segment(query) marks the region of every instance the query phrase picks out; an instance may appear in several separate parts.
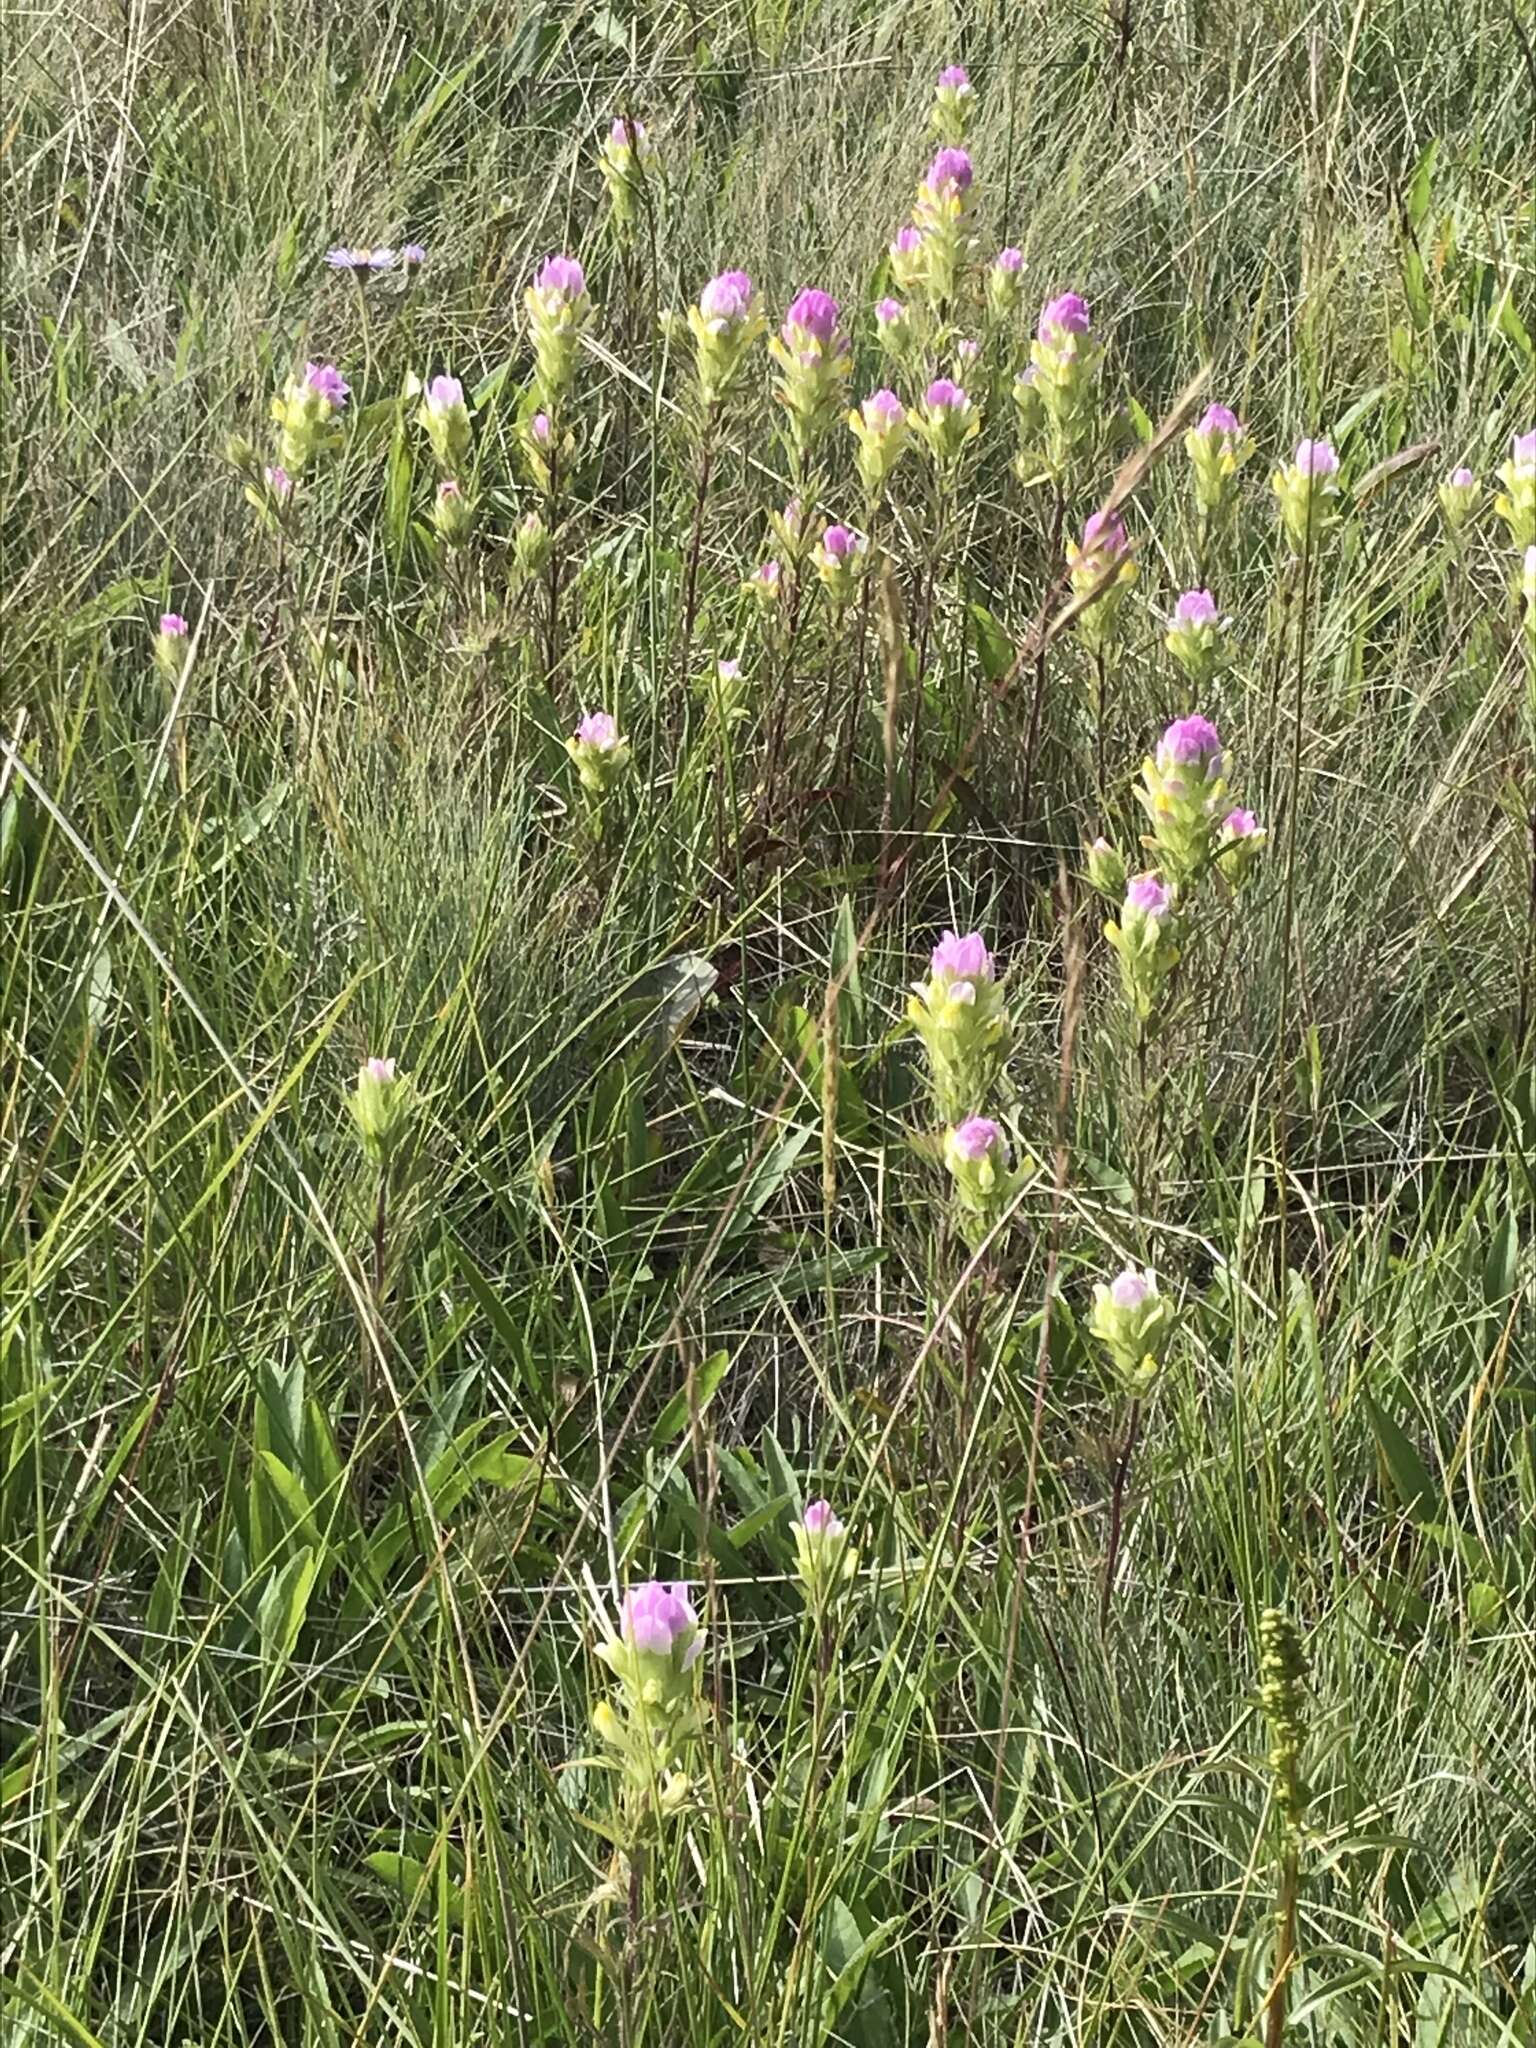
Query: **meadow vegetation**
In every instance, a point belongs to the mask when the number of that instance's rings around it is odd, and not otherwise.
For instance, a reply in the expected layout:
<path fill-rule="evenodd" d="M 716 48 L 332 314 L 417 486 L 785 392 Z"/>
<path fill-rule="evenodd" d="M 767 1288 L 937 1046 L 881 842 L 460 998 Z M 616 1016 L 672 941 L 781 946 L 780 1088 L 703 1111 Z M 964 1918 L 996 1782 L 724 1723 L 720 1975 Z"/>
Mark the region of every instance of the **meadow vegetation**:
<path fill-rule="evenodd" d="M 725 2047 L 1528 2048 L 1536 2039 L 1536 1083 L 1536 29 L 1528 3 L 855 5 L 228 7 L 42 6 L 8 25 L 0 777 L 0 2035 L 87 2048 Z"/>

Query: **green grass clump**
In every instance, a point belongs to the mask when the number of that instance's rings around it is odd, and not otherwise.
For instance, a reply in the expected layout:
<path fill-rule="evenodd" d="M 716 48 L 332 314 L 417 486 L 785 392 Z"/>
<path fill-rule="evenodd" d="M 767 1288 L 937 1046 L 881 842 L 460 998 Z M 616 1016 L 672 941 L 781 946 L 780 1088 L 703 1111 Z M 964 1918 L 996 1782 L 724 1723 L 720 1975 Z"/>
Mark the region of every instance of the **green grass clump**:
<path fill-rule="evenodd" d="M 5 2040 L 140 2048 L 547 2043 L 1519 2048 L 1536 2039 L 1536 1379 L 1530 1238 L 1536 1152 L 1536 609 L 1520 596 L 1522 479 L 1495 480 L 1536 418 L 1529 10 L 1430 6 L 901 10 L 218 10 L 34 11 L 9 54 L 0 806 L 0 2006 Z M 964 219 L 922 198 L 959 259 L 894 357 L 874 317 L 931 152 L 933 79 L 952 60 L 970 69 Z M 739 266 L 771 336 L 807 285 L 839 299 L 848 358 L 743 338 L 729 376 L 700 384 L 689 306 Z M 1192 711 L 1220 726 L 1227 783 L 1267 836 L 1235 858 L 1146 756 Z M 1077 291 L 1104 354 L 1065 426 L 1014 400 L 1041 304 Z M 881 385 L 914 409 L 939 375 L 966 384 L 981 424 L 933 416 L 875 482 L 845 413 Z M 1183 432 L 1221 400 L 1253 441 L 1215 516 L 1201 515 Z M 1338 484 L 1287 539 L 1270 482 L 1302 437 L 1330 439 Z M 589 310 L 542 347 L 524 292 L 552 252 L 583 263 Z M 1122 868 L 1177 885 L 1148 968 L 1127 970 Z M 1164 643 L 1176 597 L 1213 592 L 1225 641 L 1196 681 Z M 675 1641 L 613 1642 L 624 1588 L 686 1581 Z M 998 974 L 966 955 L 974 1002 L 928 965 L 943 932 L 985 932 Z M 346 406 L 270 413 L 310 360 L 338 366 Z M 424 246 L 363 282 L 323 264 L 332 244 Z M 1077 546 L 1106 504 L 1125 521 L 1130 556 Z M 1017 303 L 986 272 L 1004 244 L 1023 252 Z M 646 124 L 638 162 L 613 154 L 616 117 Z"/>

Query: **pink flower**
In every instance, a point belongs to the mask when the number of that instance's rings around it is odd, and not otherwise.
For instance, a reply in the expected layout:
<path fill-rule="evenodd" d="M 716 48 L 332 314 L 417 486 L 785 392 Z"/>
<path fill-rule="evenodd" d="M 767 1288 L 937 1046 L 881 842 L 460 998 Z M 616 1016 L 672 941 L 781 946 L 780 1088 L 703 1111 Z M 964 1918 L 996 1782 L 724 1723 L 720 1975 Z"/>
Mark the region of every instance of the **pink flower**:
<path fill-rule="evenodd" d="M 373 248 L 337 246 L 327 251 L 325 262 L 330 269 L 358 274 L 382 271 L 392 267 L 396 259 L 395 250 L 385 247 Z"/>
<path fill-rule="evenodd" d="M 1166 916 L 1171 906 L 1171 891 L 1155 873 L 1145 873 L 1135 877 L 1128 883 L 1125 904 L 1127 910 L 1133 910 L 1144 916 L 1159 919 Z"/>
<path fill-rule="evenodd" d="M 610 131 L 610 143 L 615 149 L 629 150 L 645 142 L 647 132 L 643 123 L 630 117 L 622 115 L 614 119 Z"/>
<path fill-rule="evenodd" d="M 741 662 L 734 658 L 721 658 L 717 664 L 718 679 L 723 683 L 733 683 L 741 677 Z"/>
<path fill-rule="evenodd" d="M 385 1058 L 374 1056 L 365 1061 L 363 1070 L 369 1079 L 382 1084 L 392 1083 L 396 1077 L 396 1059 L 392 1057 Z"/>
<path fill-rule="evenodd" d="M 189 631 L 188 622 L 182 615 L 172 612 L 168 612 L 161 615 L 159 623 L 159 633 L 172 638 L 185 638 Z"/>
<path fill-rule="evenodd" d="M 993 260 L 993 269 L 1008 275 L 1016 275 L 1022 268 L 1023 260 L 1022 252 L 1016 247 L 1008 246 L 1001 249 Z"/>
<path fill-rule="evenodd" d="M 951 186 L 958 192 L 966 192 L 972 184 L 973 170 L 969 154 L 963 148 L 947 147 L 938 152 L 930 165 L 925 182 L 935 192 Z"/>
<path fill-rule="evenodd" d="M 987 1157 L 1002 1136 L 1001 1127 L 994 1121 L 982 1116 L 973 1116 L 957 1127 L 952 1134 L 952 1146 L 962 1157 L 972 1162 L 978 1162 Z"/>
<path fill-rule="evenodd" d="M 1219 615 L 1215 601 L 1210 592 L 1204 589 L 1192 589 L 1184 592 L 1178 597 L 1174 609 L 1174 618 L 1178 623 L 1192 626 L 1219 625 Z"/>
<path fill-rule="evenodd" d="M 822 545 L 827 555 L 838 562 L 845 561 L 857 551 L 859 536 L 852 530 L 841 524 L 827 526 L 822 536 Z"/>
<path fill-rule="evenodd" d="M 872 428 L 891 427 L 900 423 L 905 417 L 904 409 L 900 400 L 895 393 L 887 388 L 881 388 L 872 393 L 863 401 L 861 410 L 865 423 Z"/>
<path fill-rule="evenodd" d="M 1221 741 L 1215 725 L 1201 715 L 1195 714 L 1169 724 L 1163 736 L 1158 754 L 1171 764 L 1202 767 L 1209 778 L 1221 773 Z"/>
<path fill-rule="evenodd" d="M 1043 345 L 1059 347 L 1067 335 L 1087 335 L 1091 329 L 1090 309 L 1082 297 L 1075 293 L 1066 293 L 1049 302 L 1042 311 L 1037 328 L 1038 338 Z"/>
<path fill-rule="evenodd" d="M 1339 459 L 1331 444 L 1326 440 L 1304 439 L 1298 443 L 1295 454 L 1295 466 L 1304 476 L 1330 476 L 1336 473 L 1339 467 Z"/>
<path fill-rule="evenodd" d="M 547 449 L 552 443 L 552 426 L 548 415 L 541 411 L 534 414 L 529 423 L 529 434 L 535 445 L 541 449 Z"/>
<path fill-rule="evenodd" d="M 754 289 L 750 276 L 742 270 L 729 270 L 719 274 L 706 285 L 700 296 L 700 310 L 706 321 L 729 327 L 739 324 L 751 311 Z"/>
<path fill-rule="evenodd" d="M 903 318 L 905 309 L 899 301 L 891 297 L 886 297 L 876 304 L 875 313 L 877 321 L 883 328 L 893 325 Z"/>
<path fill-rule="evenodd" d="M 1514 436 L 1511 443 L 1511 454 L 1516 465 L 1522 467 L 1536 467 L 1536 428 L 1526 433 Z"/>
<path fill-rule="evenodd" d="M 536 277 L 536 289 L 554 305 L 569 305 L 582 298 L 586 289 L 584 270 L 577 260 L 566 255 L 554 255 L 546 260 Z"/>
<path fill-rule="evenodd" d="M 1469 468 L 1463 466 L 1455 469 L 1451 474 L 1449 481 L 1452 486 L 1463 490 L 1475 488 L 1476 480 L 1474 472 Z"/>
<path fill-rule="evenodd" d="M 1128 1266 L 1112 1281 L 1109 1292 L 1114 1306 L 1125 1311 L 1133 1311 L 1142 1307 L 1157 1292 L 1155 1280 L 1151 1273 L 1140 1271 L 1133 1266 Z"/>
<path fill-rule="evenodd" d="M 438 410 L 448 410 L 462 405 L 464 396 L 461 381 L 451 376 L 441 375 L 432 379 L 428 386 L 426 395 L 429 405 Z"/>
<path fill-rule="evenodd" d="M 637 1651 L 668 1657 L 678 1642 L 692 1636 L 685 1644 L 682 1668 L 687 1670 L 702 1652 L 702 1638 L 697 1635 L 698 1621 L 688 1597 L 689 1588 L 685 1582 L 664 1583 L 652 1581 L 627 1589 L 620 1608 L 620 1634 L 623 1641 Z"/>
<path fill-rule="evenodd" d="M 780 581 L 781 571 L 779 561 L 770 559 L 762 563 L 754 572 L 754 580 L 768 591 L 777 590 Z"/>
<path fill-rule="evenodd" d="M 976 361 L 981 351 L 981 345 L 977 340 L 970 338 L 961 338 L 955 342 L 955 354 L 958 362 L 969 365 Z"/>
<path fill-rule="evenodd" d="M 337 410 L 344 407 L 350 395 L 350 388 L 335 367 L 325 362 L 308 362 L 305 369 L 304 381 L 310 390 Z"/>
<path fill-rule="evenodd" d="M 1103 575 L 1110 567 L 1121 562 L 1128 552 L 1128 536 L 1122 519 L 1116 510 L 1101 510 L 1089 516 L 1084 526 L 1077 559 L 1081 573 L 1096 578 Z"/>
<path fill-rule="evenodd" d="M 461 487 L 458 482 L 452 479 L 445 479 L 438 484 L 437 493 L 439 499 L 452 501 L 462 497 Z"/>
<path fill-rule="evenodd" d="M 967 70 L 964 66 L 956 64 L 948 67 L 941 72 L 937 81 L 939 87 L 962 93 L 970 90 L 970 82 Z"/>
<path fill-rule="evenodd" d="M 800 292 L 789 307 L 782 331 L 782 339 L 790 348 L 803 348 L 811 341 L 826 349 L 837 335 L 840 310 L 838 302 L 823 290 L 808 288 Z"/>
<path fill-rule="evenodd" d="M 292 480 L 287 471 L 280 465 L 269 465 L 264 468 L 263 479 L 270 494 L 279 501 L 285 501 L 291 496 L 293 485 Z"/>
<path fill-rule="evenodd" d="M 808 1504 L 803 1514 L 802 1525 L 807 1535 L 819 1537 L 836 1536 L 844 1533 L 844 1526 L 836 1516 L 830 1503 L 824 1499 L 817 1499 Z"/>
<path fill-rule="evenodd" d="M 402 246 L 399 252 L 400 263 L 408 272 L 421 268 L 427 260 L 427 252 L 422 245 L 412 243 Z"/>
<path fill-rule="evenodd" d="M 995 977 L 995 964 L 981 932 L 973 932 L 963 937 L 947 929 L 931 954 L 931 971 L 936 976 L 951 980 L 991 982 Z"/>
<path fill-rule="evenodd" d="M 576 740 L 599 752 L 610 752 L 618 743 L 618 730 L 615 718 L 605 711 L 590 712 L 581 719 L 576 732 Z"/>
<path fill-rule="evenodd" d="M 1241 808 L 1235 808 L 1224 819 L 1222 828 L 1224 835 L 1231 839 L 1244 839 L 1252 837 L 1259 829 L 1257 818 L 1252 812 Z"/>
<path fill-rule="evenodd" d="M 963 389 L 949 379 L 939 378 L 930 383 L 925 395 L 925 403 L 931 411 L 943 411 L 964 408 L 968 402 L 967 396 Z"/>
<path fill-rule="evenodd" d="M 1234 412 L 1224 405 L 1211 404 L 1193 430 L 1197 433 L 1208 438 L 1225 437 L 1234 441 L 1242 437 L 1242 426 Z"/>
<path fill-rule="evenodd" d="M 890 246 L 890 251 L 893 256 L 908 256 L 916 254 L 921 248 L 922 238 L 920 230 L 914 225 L 908 224 L 899 229 Z"/>

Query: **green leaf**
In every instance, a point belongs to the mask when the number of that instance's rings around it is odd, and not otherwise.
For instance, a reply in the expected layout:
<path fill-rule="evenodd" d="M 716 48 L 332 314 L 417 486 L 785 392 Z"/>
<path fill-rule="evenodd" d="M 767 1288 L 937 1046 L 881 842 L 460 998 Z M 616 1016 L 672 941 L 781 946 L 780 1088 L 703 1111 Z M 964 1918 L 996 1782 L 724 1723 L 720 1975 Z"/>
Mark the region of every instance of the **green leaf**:
<path fill-rule="evenodd" d="M 267 1662 L 274 1675 L 286 1665 L 293 1652 L 304 1623 L 311 1594 L 319 1568 L 320 1556 L 317 1549 L 305 1548 L 272 1576 L 257 1608 L 257 1624 Z"/>
<path fill-rule="evenodd" d="M 1390 1482 L 1406 1515 L 1418 1525 L 1432 1520 L 1431 1508 L 1440 1499 L 1437 1486 L 1409 1439 L 1396 1422 L 1366 1393 L 1363 1398 Z"/>
<path fill-rule="evenodd" d="M 671 1442 L 690 1422 L 694 1400 L 701 1415 L 725 1377 L 729 1367 L 729 1353 L 722 1351 L 713 1354 L 699 1367 L 693 1377 L 692 1398 L 686 1382 L 667 1403 L 652 1430 L 650 1440 L 653 1447 L 659 1448 Z"/>
<path fill-rule="evenodd" d="M 408 1905 L 423 1905 L 434 1902 L 438 1889 L 426 1865 L 415 1858 L 389 1851 L 375 1851 L 364 1857 L 365 1866 L 398 1893 Z M 462 1892 L 458 1886 L 448 1885 L 441 1901 L 450 1923 L 457 1927 L 463 1925 L 465 1908 Z"/>

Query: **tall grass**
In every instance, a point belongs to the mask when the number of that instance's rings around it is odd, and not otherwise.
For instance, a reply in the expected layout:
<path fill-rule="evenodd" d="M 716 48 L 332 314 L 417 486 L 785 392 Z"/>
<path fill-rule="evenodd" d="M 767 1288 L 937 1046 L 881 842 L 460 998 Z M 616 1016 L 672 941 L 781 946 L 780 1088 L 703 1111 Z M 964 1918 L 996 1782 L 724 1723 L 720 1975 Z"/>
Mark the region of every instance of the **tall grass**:
<path fill-rule="evenodd" d="M 530 2042 L 1180 2044 L 1520 2044 L 1536 2039 L 1536 1624 L 1530 984 L 1532 727 L 1509 548 L 1488 502 L 1452 537 L 1435 486 L 1463 460 L 1485 481 L 1535 415 L 1530 12 L 1472 6 L 915 9 L 217 9 L 49 9 L 12 22 L 6 204 L 0 1339 L 0 1970 L 6 2040 L 165 2048 Z M 956 56 L 972 69 L 980 246 L 1024 249 L 1027 303 L 1081 289 L 1108 344 L 1104 431 L 1065 511 L 1073 534 L 1130 457 L 1140 574 L 1108 710 L 1069 627 L 1047 497 L 1018 479 L 1006 384 L 993 396 L 941 549 L 929 472 L 908 456 L 885 527 L 892 588 L 835 629 L 817 600 L 777 654 L 743 591 L 788 477 L 761 360 L 727 413 L 701 514 L 683 309 L 714 270 L 744 263 L 774 316 L 806 282 L 837 292 L 856 342 L 855 398 L 883 379 L 870 310 L 918 175 L 933 75 Z M 1147 443 L 1201 373 L 1258 442 L 1206 578 L 1232 619 L 1239 656 L 1205 698 L 1272 841 L 1257 882 L 1205 919 L 1164 1030 L 1139 1046 L 1084 874 L 1085 839 L 1135 843 L 1131 779 L 1189 690 L 1162 648 L 1162 615 L 1197 568 L 1198 531 L 1180 444 Z M 940 930 L 977 925 L 998 948 L 1017 1034 L 1000 1106 L 1038 1163 L 1005 1230 L 974 1256 L 955 1226 L 905 995 Z M 630 1829 L 591 1712 L 613 1683 L 593 1654 L 622 1587 L 685 1578 L 708 1632 L 681 1810 Z M 584 344 L 551 664 L 545 589 L 517 586 L 529 275 L 558 247 L 583 256 L 601 313 Z M 259 523 L 221 453 L 309 355 L 342 365 L 355 396 L 294 542 Z M 1085 1327 L 1092 1285 L 1131 1259 L 1156 1266 L 1179 1329 L 1135 1426 Z M 473 397 L 479 533 L 447 569 L 427 527 L 435 476 L 405 377 L 456 373 Z M 1345 459 L 1346 513 L 1288 602 L 1268 474 L 1302 433 L 1328 433 Z M 1260 1614 L 1294 1617 L 1308 1662 L 1305 1825 L 1286 1834 L 1258 1699 Z M 412 1079 L 413 1135 L 384 1212 L 343 1103 L 361 1059 L 387 1052 Z M 614 237 L 593 151 L 617 111 L 647 120 L 656 154 L 633 249 Z M 789 1525 L 818 1493 L 835 1500 L 860 1562 L 824 1617 L 806 1612 Z M 626 790 L 594 830 L 563 741 L 592 706 L 614 710 L 635 751 Z M 414 240 L 429 256 L 410 292 L 326 275 L 328 243 Z M 1297 1957 L 1276 1994 L 1276 1879 L 1295 1855 Z M 150 660 L 155 615 L 192 622 L 189 664 L 169 683 Z M 821 511 L 858 516 L 850 436 L 836 430 Z M 718 658 L 742 660 L 741 717 L 721 715 Z"/>

